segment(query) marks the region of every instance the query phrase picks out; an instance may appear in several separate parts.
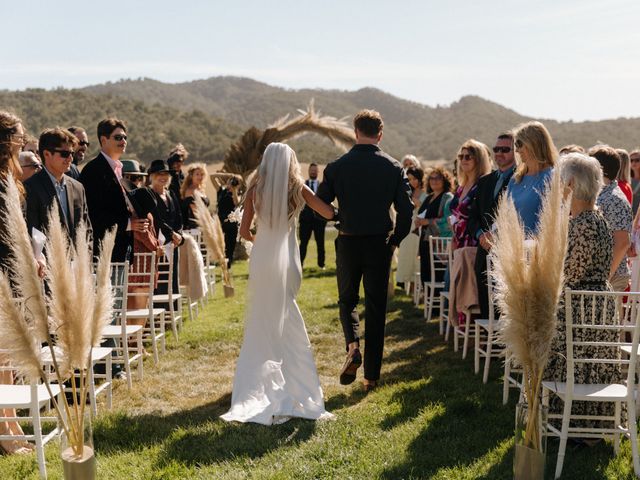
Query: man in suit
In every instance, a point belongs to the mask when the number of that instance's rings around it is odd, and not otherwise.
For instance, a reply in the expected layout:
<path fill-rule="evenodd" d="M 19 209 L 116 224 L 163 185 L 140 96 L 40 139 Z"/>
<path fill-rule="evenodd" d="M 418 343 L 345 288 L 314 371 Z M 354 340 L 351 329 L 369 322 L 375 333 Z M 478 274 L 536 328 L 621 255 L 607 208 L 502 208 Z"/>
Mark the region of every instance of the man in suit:
<path fill-rule="evenodd" d="M 81 183 L 65 175 L 69 170 L 77 143 L 75 136 L 66 130 L 59 128 L 43 130 L 39 140 L 39 153 L 44 162 L 44 168 L 32 176 L 24 183 L 26 194 L 26 217 L 27 225 L 30 235 L 33 227 L 44 233 L 48 228 L 49 212 L 52 205 L 56 203 L 62 226 L 67 233 L 70 241 L 74 243 L 77 229 L 81 221 L 85 221 L 91 236 L 91 224 L 89 219 L 85 191 Z"/>
<path fill-rule="evenodd" d="M 319 268 L 324 269 L 325 265 L 325 249 L 324 240 L 326 221 L 319 216 L 315 215 L 313 210 L 306 203 L 300 215 L 299 220 L 300 254 L 301 263 L 304 264 L 308 243 L 313 233 L 317 246 L 317 263 Z M 319 184 L 318 177 L 318 167 L 316 163 L 310 164 L 308 171 L 309 179 L 304 182 L 314 193 L 317 193 Z"/>
<path fill-rule="evenodd" d="M 68 127 L 68 130 L 75 135 L 78 141 L 77 147 L 73 157 L 73 161 L 69 170 L 66 174 L 74 179 L 79 180 L 80 174 L 78 167 L 78 165 L 84 161 L 86 153 L 90 144 L 88 140 L 88 136 L 84 128 L 75 126 Z"/>
<path fill-rule="evenodd" d="M 329 204 L 337 197 L 339 204 L 339 234 L 335 242 L 340 316 L 347 347 L 347 357 L 340 375 L 340 383 L 345 385 L 353 382 L 362 359 L 359 349 L 359 321 L 355 310 L 358 304 L 360 284 L 363 280 L 365 295 L 366 345 L 364 356 L 364 388 L 366 392 L 375 388 L 379 379 L 383 352 L 386 309 L 391 257 L 394 250 L 410 231 L 413 208 L 408 182 L 400 163 L 382 151 L 378 145 L 382 137 L 383 121 L 379 113 L 372 110 L 363 110 L 354 117 L 356 144 L 349 152 L 327 166 L 324 172 L 324 179 L 318 189 L 318 197 Z M 395 227 L 389 212 L 392 204 L 397 212 Z"/>
<path fill-rule="evenodd" d="M 80 177 L 80 182 L 84 185 L 87 197 L 87 202 L 94 235 L 94 255 L 99 255 L 99 243 L 107 231 L 117 225 L 116 237 L 112 255 L 112 261 L 121 262 L 129 259 L 132 248 L 132 231 L 137 230 L 145 233 L 150 225 L 147 219 L 131 218 L 132 213 L 129 200 L 122 184 L 122 164 L 120 159 L 126 149 L 127 143 L 126 125 L 116 118 L 108 118 L 98 123 L 97 134 L 101 149 L 100 153 L 83 168 Z"/>
<path fill-rule="evenodd" d="M 515 161 L 512 135 L 508 133 L 502 133 L 498 137 L 493 149 L 496 163 L 498 168 L 478 180 L 477 193 L 471 205 L 467 227 L 468 232 L 479 240 L 475 263 L 475 272 L 477 279 L 478 295 L 482 319 L 487 319 L 489 314 L 487 271 L 487 254 L 491 247 L 492 229 L 500 197 L 506 189 L 516 167 Z"/>

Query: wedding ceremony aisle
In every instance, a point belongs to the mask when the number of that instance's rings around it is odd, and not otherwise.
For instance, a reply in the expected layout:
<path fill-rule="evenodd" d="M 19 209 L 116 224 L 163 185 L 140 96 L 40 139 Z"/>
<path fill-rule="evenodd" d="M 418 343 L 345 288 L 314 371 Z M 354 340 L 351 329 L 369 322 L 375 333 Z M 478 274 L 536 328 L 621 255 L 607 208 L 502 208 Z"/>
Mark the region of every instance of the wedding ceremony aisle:
<path fill-rule="evenodd" d="M 242 342 L 244 304 L 248 269 L 247 261 L 233 264 L 236 296 L 225 300 L 219 283 L 214 297 L 196 319 L 186 322 L 178 342 L 171 338 L 157 368 L 147 359 L 142 383 L 137 380 L 130 391 L 122 380 L 116 385 L 111 412 L 100 405 L 93 433 L 98 462 L 98 479 L 324 479 L 512 479 L 513 438 L 516 392 L 512 390 L 510 404 L 502 406 L 501 362 L 494 362 L 488 384 L 473 373 L 473 354 L 465 360 L 440 338 L 436 321 L 424 322 L 421 309 L 414 307 L 411 298 L 399 292 L 390 300 L 381 386 L 366 396 L 361 389 L 362 369 L 356 382 L 346 388 L 338 384 L 338 373 L 343 361 L 343 339 L 338 316 L 333 236 L 327 240 L 327 269 L 306 268 L 298 301 L 307 326 L 325 396 L 327 409 L 336 415 L 336 421 L 316 422 L 295 419 L 278 426 L 226 423 L 217 418 L 229 408 L 235 363 Z M 634 478 L 628 440 L 623 442 L 621 455 L 616 459 L 611 442 L 590 447 L 569 445 L 562 479 L 611 479 Z M 38 469 L 34 455 L 0 456 L 0 479 L 38 479 Z M 45 448 L 50 479 L 62 479 L 62 467 L 54 441 Z M 558 441 L 550 438 L 546 467 L 550 475 L 555 465 Z M 307 259 L 315 259 L 315 251 L 310 250 Z"/>

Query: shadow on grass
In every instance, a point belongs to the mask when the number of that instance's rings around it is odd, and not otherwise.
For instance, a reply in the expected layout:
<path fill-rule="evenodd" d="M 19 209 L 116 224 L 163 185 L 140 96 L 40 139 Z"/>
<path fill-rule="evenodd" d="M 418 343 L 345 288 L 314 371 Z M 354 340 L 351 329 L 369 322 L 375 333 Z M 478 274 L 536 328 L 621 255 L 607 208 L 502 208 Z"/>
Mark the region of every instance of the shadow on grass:
<path fill-rule="evenodd" d="M 281 425 L 267 426 L 249 423 L 245 424 L 225 422 L 217 417 L 227 411 L 231 398 L 231 394 L 226 394 L 214 401 L 190 410 L 182 410 L 166 416 L 153 415 L 129 416 L 124 414 L 111 416 L 100 420 L 95 425 L 94 438 L 101 451 L 108 455 L 125 451 L 139 451 L 150 446 L 162 444 L 163 453 L 158 461 L 158 467 L 164 467 L 173 461 L 177 461 L 186 465 L 207 465 L 238 458 L 256 459 L 270 452 L 286 446 L 294 446 L 307 440 L 312 436 L 316 426 L 316 422 L 299 419 L 293 419 Z"/>

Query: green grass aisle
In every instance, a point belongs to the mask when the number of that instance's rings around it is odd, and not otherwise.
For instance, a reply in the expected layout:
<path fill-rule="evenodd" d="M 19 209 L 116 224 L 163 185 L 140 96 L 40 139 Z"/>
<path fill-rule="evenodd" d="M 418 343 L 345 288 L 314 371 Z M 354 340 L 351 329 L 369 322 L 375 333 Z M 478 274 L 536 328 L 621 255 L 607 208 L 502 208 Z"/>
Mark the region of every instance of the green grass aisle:
<path fill-rule="evenodd" d="M 237 297 L 224 299 L 220 288 L 196 321 L 187 321 L 178 342 L 171 338 L 158 366 L 146 360 L 144 382 L 135 382 L 130 392 L 121 381 L 116 386 L 113 411 L 101 410 L 94 429 L 100 479 L 311 479 L 315 478 L 366 479 L 511 479 L 515 390 L 510 404 L 502 407 L 500 369 L 497 361 L 486 386 L 473 372 L 473 355 L 463 361 L 438 335 L 436 322 L 426 323 L 409 298 L 398 294 L 390 303 L 382 378 L 384 385 L 367 397 L 362 393 L 360 380 L 347 388 L 339 385 L 337 376 L 343 360 L 343 342 L 337 311 L 333 245 L 327 240 L 328 270 L 314 269 L 315 248 L 311 245 L 299 300 L 314 350 L 328 409 L 338 416 L 332 423 L 294 420 L 278 426 L 227 424 L 217 418 L 228 409 L 235 362 L 242 339 L 242 323 L 248 267 L 245 261 L 233 266 Z M 568 448 L 563 479 L 633 478 L 629 443 L 624 441 L 620 458 L 614 458 L 612 445 L 606 442 L 593 448 Z M 10 457 L 0 457 L 0 479 L 38 479 L 35 457 Z M 63 476 L 55 442 L 46 447 L 49 478 L 58 480 Z M 548 473 L 555 467 L 557 441 L 549 440 Z"/>

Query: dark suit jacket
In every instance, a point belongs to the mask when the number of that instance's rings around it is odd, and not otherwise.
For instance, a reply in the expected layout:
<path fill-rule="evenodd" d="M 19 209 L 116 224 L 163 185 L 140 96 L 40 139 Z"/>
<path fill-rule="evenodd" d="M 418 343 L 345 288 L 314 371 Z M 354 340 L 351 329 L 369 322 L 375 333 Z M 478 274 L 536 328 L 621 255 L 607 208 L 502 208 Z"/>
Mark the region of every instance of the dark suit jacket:
<path fill-rule="evenodd" d="M 89 235 L 91 235 L 91 223 L 89 218 L 85 190 L 81 183 L 68 176 L 64 178 L 66 189 L 69 211 L 68 225 L 65 221 L 65 218 L 53 184 L 46 170 L 42 169 L 27 180 L 24 184 L 26 195 L 26 221 L 30 236 L 33 227 L 43 232 L 47 230 L 49 221 L 48 214 L 50 209 L 54 202 L 57 206 L 61 222 L 71 241 L 75 241 L 76 230 L 81 221 L 85 222 L 88 228 Z"/>
<path fill-rule="evenodd" d="M 89 215 L 93 227 L 94 241 L 94 255 L 99 255 L 99 244 L 108 229 L 116 225 L 117 229 L 115 243 L 112 255 L 112 261 L 125 261 L 132 246 L 132 233 L 127 228 L 130 217 L 122 187 L 106 158 L 100 153 L 83 168 L 80 177 L 80 181 L 85 187 Z"/>
<path fill-rule="evenodd" d="M 494 198 L 494 190 L 501 172 L 497 169 L 480 178 L 477 183 L 478 185 L 475 198 L 470 207 L 467 228 L 468 233 L 475 238 L 477 238 L 476 234 L 480 230 L 484 232 L 490 231 L 497 209 L 498 201 L 508 184 L 512 174 L 507 177 L 503 183 L 501 188 L 501 192 Z"/>
<path fill-rule="evenodd" d="M 162 199 L 153 192 L 149 186 L 145 188 L 139 188 L 131 191 L 130 196 L 138 217 L 143 219 L 149 213 L 153 215 L 156 237 L 161 229 L 165 238 L 166 243 L 171 242 L 173 232 L 181 234 L 182 230 L 183 222 L 180 204 L 172 191 L 168 189 L 168 205 L 161 205 Z"/>
<path fill-rule="evenodd" d="M 316 214 L 306 203 L 300 214 L 299 219 L 299 223 L 311 223 L 326 224 L 326 219 Z M 305 185 L 311 188 L 310 182 L 311 183 L 310 179 L 305 180 Z M 319 189 L 320 181 L 316 178 L 317 185 L 317 189 Z"/>
<path fill-rule="evenodd" d="M 410 231 L 413 209 L 409 184 L 400 163 L 385 153 L 376 145 L 357 144 L 349 152 L 325 167 L 323 180 L 318 189 L 317 196 L 328 204 L 337 198 L 339 203 L 340 230 L 347 234 L 360 236 L 377 235 L 386 235 L 394 229 L 393 233 L 389 239 L 390 244 L 397 246 Z M 397 214 L 394 228 L 390 213 L 390 208 L 393 203 Z"/>

